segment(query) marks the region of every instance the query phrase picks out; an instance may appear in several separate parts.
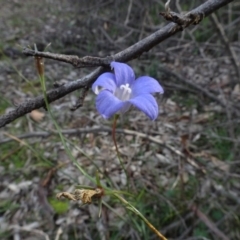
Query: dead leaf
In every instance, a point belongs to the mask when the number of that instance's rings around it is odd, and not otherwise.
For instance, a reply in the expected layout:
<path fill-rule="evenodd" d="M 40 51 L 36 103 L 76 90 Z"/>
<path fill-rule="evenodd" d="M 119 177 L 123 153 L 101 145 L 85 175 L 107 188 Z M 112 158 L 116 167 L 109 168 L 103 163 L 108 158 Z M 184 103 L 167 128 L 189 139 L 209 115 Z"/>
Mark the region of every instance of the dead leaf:
<path fill-rule="evenodd" d="M 95 188 L 97 189 L 76 189 L 72 195 L 72 193 L 64 192 L 59 193 L 55 196 L 59 199 L 63 197 L 74 201 L 81 200 L 83 204 L 89 204 L 96 200 L 101 198 L 103 195 L 103 189 L 99 188 Z"/>
<path fill-rule="evenodd" d="M 217 236 L 218 236 L 218 239 L 229 240 L 231 240 L 219 229 L 218 229 L 214 222 L 211 221 L 207 215 L 206 215 L 198 209 L 196 205 L 193 205 L 191 208 L 191 209 L 202 222 Z"/>
<path fill-rule="evenodd" d="M 228 164 L 225 162 L 220 160 L 214 156 L 209 153 L 203 151 L 203 152 L 193 154 L 195 158 L 196 157 L 206 158 L 204 159 L 209 160 L 208 163 L 211 163 L 213 167 L 217 168 L 225 172 L 229 172 L 230 168 L 229 164 Z"/>
<path fill-rule="evenodd" d="M 56 195 L 57 199 L 61 199 L 63 197 L 68 199 L 69 200 L 77 201 L 75 200 L 77 200 L 74 195 L 75 194 L 73 194 L 66 192 L 62 192 L 60 193 L 59 193 Z"/>
<path fill-rule="evenodd" d="M 44 117 L 46 115 L 38 110 L 32 110 L 34 111 L 30 112 L 30 116 L 34 121 L 38 122 L 42 121 L 42 120 Z"/>
<path fill-rule="evenodd" d="M 220 160 L 213 156 L 210 156 L 210 160 L 211 160 L 214 166 L 215 167 L 225 172 L 229 172 L 230 168 L 229 164 L 228 164 L 225 162 Z"/>
<path fill-rule="evenodd" d="M 214 114 L 211 112 L 205 112 L 207 113 L 198 114 L 194 119 L 194 123 L 203 123 L 207 122 L 212 118 Z"/>
<path fill-rule="evenodd" d="M 105 21 L 103 26 L 105 30 L 108 30 L 109 26 L 110 25 L 106 22 Z"/>
<path fill-rule="evenodd" d="M 83 204 L 89 203 L 87 204 L 93 203 L 91 202 L 102 197 L 103 193 L 103 190 L 99 188 L 97 188 L 93 190 L 89 189 L 76 189 L 74 193 L 75 197 L 77 200 L 81 200 Z"/>

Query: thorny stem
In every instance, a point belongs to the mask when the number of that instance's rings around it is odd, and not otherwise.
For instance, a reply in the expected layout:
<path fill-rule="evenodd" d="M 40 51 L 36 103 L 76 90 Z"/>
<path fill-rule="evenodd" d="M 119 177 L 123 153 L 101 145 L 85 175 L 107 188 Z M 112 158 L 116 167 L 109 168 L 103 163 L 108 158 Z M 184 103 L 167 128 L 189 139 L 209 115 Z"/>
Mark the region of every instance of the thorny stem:
<path fill-rule="evenodd" d="M 116 140 L 116 130 L 115 132 L 116 128 L 117 121 L 119 117 L 119 116 L 120 115 L 116 114 L 115 113 L 114 118 L 112 130 L 112 136 L 115 147 L 117 154 L 117 156 L 119 160 L 121 166 L 125 173 L 127 181 L 127 183 L 129 183 L 128 178 L 128 176 L 127 171 L 121 158 L 120 155 Z M 129 189 L 129 186 L 128 187 Z"/>
<path fill-rule="evenodd" d="M 153 232 L 162 240 L 167 240 L 167 238 L 166 238 L 151 224 L 135 207 L 122 197 L 119 194 L 115 193 L 114 194 L 115 198 L 116 197 L 123 203 L 127 206 L 127 208 L 133 212 L 142 219 Z"/>

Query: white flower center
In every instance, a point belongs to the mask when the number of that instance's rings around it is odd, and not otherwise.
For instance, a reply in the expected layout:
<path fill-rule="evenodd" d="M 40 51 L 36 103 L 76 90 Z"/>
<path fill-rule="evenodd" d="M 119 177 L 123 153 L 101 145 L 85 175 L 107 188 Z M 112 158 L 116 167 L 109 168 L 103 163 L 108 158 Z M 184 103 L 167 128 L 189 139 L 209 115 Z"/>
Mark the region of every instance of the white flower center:
<path fill-rule="evenodd" d="M 130 88 L 128 83 L 124 85 L 122 85 L 118 88 L 116 90 L 114 94 L 117 98 L 123 101 L 129 100 L 132 92 L 131 88 Z"/>

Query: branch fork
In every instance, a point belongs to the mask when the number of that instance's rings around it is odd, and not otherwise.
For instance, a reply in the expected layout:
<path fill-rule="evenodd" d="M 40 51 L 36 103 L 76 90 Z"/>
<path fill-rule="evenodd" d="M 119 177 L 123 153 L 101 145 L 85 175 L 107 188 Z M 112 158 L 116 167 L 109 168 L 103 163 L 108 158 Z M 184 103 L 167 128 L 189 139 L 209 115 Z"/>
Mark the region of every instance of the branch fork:
<path fill-rule="evenodd" d="M 103 58 L 87 56 L 80 59 L 78 56 L 70 55 L 56 54 L 48 52 L 41 52 L 35 49 L 35 51 L 28 48 L 23 48 L 23 53 L 29 56 L 42 57 L 65 62 L 71 64 L 75 67 L 92 67 L 101 66 L 82 78 L 75 80 L 53 89 L 47 92 L 47 98 L 50 103 L 65 96 L 70 93 L 81 88 L 88 87 L 92 84 L 101 73 L 105 72 L 111 61 L 126 62 L 139 57 L 144 52 L 148 51 L 161 42 L 192 24 L 197 24 L 205 17 L 216 11 L 218 9 L 232 2 L 234 0 L 208 0 L 201 5 L 190 12 L 183 16 L 179 14 L 170 11 L 169 5 L 166 6 L 166 12 L 160 13 L 166 20 L 174 22 L 167 25 L 143 39 L 123 50 L 111 56 Z M 0 117 L 0 128 L 35 109 L 45 106 L 45 102 L 43 96 L 39 96 L 37 97 L 18 105 L 15 109 L 1 116 Z"/>
<path fill-rule="evenodd" d="M 202 21 L 205 16 L 206 15 L 202 12 L 191 13 L 191 12 L 185 15 L 182 15 L 178 13 L 172 12 L 169 6 L 171 0 L 168 0 L 165 5 L 165 12 L 160 12 L 159 14 L 165 18 L 165 20 L 170 21 L 177 24 L 181 27 L 182 30 L 187 27 L 191 25 L 196 25 L 198 24 Z"/>

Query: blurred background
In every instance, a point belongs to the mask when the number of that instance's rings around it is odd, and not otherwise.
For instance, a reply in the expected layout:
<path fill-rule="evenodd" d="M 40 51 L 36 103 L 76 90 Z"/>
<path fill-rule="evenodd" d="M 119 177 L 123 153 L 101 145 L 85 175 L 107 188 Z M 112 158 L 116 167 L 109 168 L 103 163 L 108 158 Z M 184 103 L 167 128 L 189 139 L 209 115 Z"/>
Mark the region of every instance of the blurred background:
<path fill-rule="evenodd" d="M 157 79 L 165 89 L 164 97 L 158 97 L 160 114 L 156 121 L 152 122 L 142 113 L 134 109 L 124 115 L 118 123 L 117 143 L 129 177 L 129 181 L 117 158 L 111 134 L 112 121 L 101 119 L 95 108 L 95 97 L 90 91 L 85 100 L 83 107 L 74 111 L 70 110 L 81 93 L 77 91 L 51 104 L 52 112 L 66 139 L 68 147 L 79 164 L 92 176 L 99 170 L 102 183 L 109 184 L 106 179 L 111 178 L 113 190 L 129 190 L 134 196 L 126 197 L 151 223 L 169 239 L 181 240 L 220 239 L 240 240 L 240 106 L 239 102 L 240 98 L 240 1 L 234 1 L 202 21 L 199 25 L 190 27 L 166 40 L 129 63 L 133 68 L 137 76 L 148 75 Z M 63 191 L 73 192 L 77 184 L 93 186 L 90 181 L 73 164 L 66 153 L 61 140 L 48 113 L 43 109 L 38 109 L 16 120 L 0 130 L 0 239 L 12 240 L 55 239 L 71 240 L 78 239 L 94 240 L 121 239 L 158 239 L 156 235 L 139 219 L 113 198 L 107 196 L 103 198 L 102 218 L 98 218 L 99 209 L 97 204 L 87 205 L 56 199 L 56 194 Z M 164 10 L 165 1 L 155 0 L 103 1 L 43 0 L 7 1 L 1 0 L 0 20 L 0 115 L 7 113 L 20 103 L 43 93 L 33 58 L 22 55 L 22 47 L 37 45 L 38 49 L 57 53 L 78 55 L 80 58 L 87 55 L 104 57 L 119 52 L 168 24 L 158 13 Z M 51 90 L 56 82 L 61 84 L 81 78 L 94 69 L 77 69 L 64 63 L 45 59 L 45 71 L 47 88 Z M 204 1 L 194 0 L 178 0 L 170 4 L 171 10 L 180 13 L 185 13 L 200 5 Z"/>

